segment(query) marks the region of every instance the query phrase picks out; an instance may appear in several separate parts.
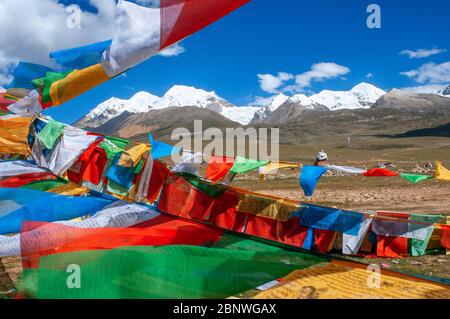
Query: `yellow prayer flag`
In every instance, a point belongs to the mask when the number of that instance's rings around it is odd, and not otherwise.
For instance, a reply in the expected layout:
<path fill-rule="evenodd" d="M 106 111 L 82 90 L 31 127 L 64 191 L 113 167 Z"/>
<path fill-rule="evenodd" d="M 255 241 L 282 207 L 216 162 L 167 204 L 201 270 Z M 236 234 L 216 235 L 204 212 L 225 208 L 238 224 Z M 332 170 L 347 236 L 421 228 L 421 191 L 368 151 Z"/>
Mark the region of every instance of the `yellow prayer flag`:
<path fill-rule="evenodd" d="M 275 174 L 278 170 L 283 169 L 290 168 L 294 168 L 303 167 L 301 166 L 303 165 L 294 163 L 278 162 L 271 162 L 266 165 L 260 168 L 259 171 L 260 175 L 264 175 Z"/>
<path fill-rule="evenodd" d="M 439 180 L 450 181 L 450 170 L 449 170 L 443 166 L 441 162 L 437 161 L 436 160 L 436 165 L 435 178 Z"/>
<path fill-rule="evenodd" d="M 87 194 L 90 190 L 86 188 L 73 183 L 68 183 L 70 184 L 63 185 L 50 190 L 49 191 L 49 192 L 62 195 L 71 196 L 77 196 Z"/>
<path fill-rule="evenodd" d="M 367 270 L 367 266 L 360 265 L 355 263 L 342 261 L 334 261 L 325 265 L 319 265 L 296 271 L 283 278 L 280 284 L 260 293 L 254 297 L 257 299 L 381 299 L 450 299 L 450 290 L 449 286 L 421 279 L 411 276 L 399 274 L 389 271 L 381 270 L 379 281 L 375 276 L 378 274 Z"/>
<path fill-rule="evenodd" d="M 124 153 L 122 155 L 120 159 L 118 164 L 121 166 L 128 167 L 132 167 L 136 166 L 138 162 L 139 162 L 146 152 L 150 150 L 150 146 L 145 144 L 140 144 L 128 150 Z"/>
<path fill-rule="evenodd" d="M 29 128 L 33 120 L 33 117 L 15 117 L 5 116 L 0 118 L 0 154 L 13 154 L 28 155 L 32 153 L 28 144 L 28 140 Z"/>
<path fill-rule="evenodd" d="M 53 105 L 56 106 L 60 105 L 72 99 L 93 88 L 110 79 L 100 64 L 97 64 L 81 70 L 75 70 L 66 77 L 52 84 L 50 90 L 50 94 Z"/>
<path fill-rule="evenodd" d="M 299 205 L 290 202 L 283 199 L 275 200 L 272 198 L 268 198 L 251 194 L 245 194 L 242 200 L 241 199 L 236 207 L 239 212 L 252 214 L 276 220 L 285 221 L 289 220 L 294 212 L 299 210 Z"/>

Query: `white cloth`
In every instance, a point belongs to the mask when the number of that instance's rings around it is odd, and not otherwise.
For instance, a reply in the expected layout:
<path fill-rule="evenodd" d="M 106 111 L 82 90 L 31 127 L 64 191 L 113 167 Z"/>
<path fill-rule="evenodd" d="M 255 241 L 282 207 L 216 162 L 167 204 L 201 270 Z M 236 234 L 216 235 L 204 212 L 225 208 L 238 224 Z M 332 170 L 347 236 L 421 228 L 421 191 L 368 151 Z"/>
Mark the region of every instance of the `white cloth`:
<path fill-rule="evenodd" d="M 154 163 L 153 158 L 151 152 L 150 152 L 147 159 L 144 169 L 141 176 L 140 182 L 138 186 L 138 190 L 136 195 L 136 199 L 139 203 L 140 202 L 147 196 L 151 179 L 151 177 L 153 169 L 153 165 Z"/>
<path fill-rule="evenodd" d="M 192 174 L 198 176 L 199 174 L 200 166 L 203 161 L 203 154 L 201 153 L 194 153 L 190 151 L 183 150 L 183 152 L 181 162 L 176 165 L 172 170 L 173 172 L 186 173 Z"/>
<path fill-rule="evenodd" d="M 361 227 L 357 235 L 355 235 L 343 234 L 343 238 L 342 253 L 346 255 L 356 255 L 360 249 L 366 235 L 372 222 L 372 218 L 366 217 L 365 217 L 361 225 Z"/>
<path fill-rule="evenodd" d="M 68 126 L 66 126 L 63 136 L 60 139 L 50 156 L 48 163 L 48 169 L 57 175 L 61 175 L 67 171 L 76 161 L 79 157 L 97 138 L 97 136 L 91 135 L 87 135 L 85 131 Z"/>
<path fill-rule="evenodd" d="M 325 167 L 329 169 L 329 170 L 333 170 L 345 173 L 354 174 L 362 174 L 366 173 L 367 170 L 359 168 L 347 166 L 328 165 L 328 166 Z"/>
<path fill-rule="evenodd" d="M 428 225 L 414 224 L 414 228 L 410 226 L 406 219 L 405 222 L 390 220 L 375 219 L 372 224 L 372 230 L 378 235 L 392 237 L 400 237 L 416 239 L 424 241 L 428 237 L 429 233 L 433 231 L 434 227 L 433 225 Z"/>
<path fill-rule="evenodd" d="M 26 116 L 32 116 L 39 113 L 43 111 L 42 105 L 40 104 L 39 99 L 39 94 L 36 90 L 32 90 L 28 95 L 16 102 L 8 106 L 8 110 L 13 113 L 18 114 L 20 114 Z"/>
<path fill-rule="evenodd" d="M 159 1 L 153 1 L 146 7 L 135 4 L 124 0 L 120 0 L 117 6 L 117 11 L 115 27 L 111 47 L 106 50 L 102 57 L 102 66 L 108 76 L 113 77 L 145 61 L 159 52 L 161 44 L 161 17 Z"/>
<path fill-rule="evenodd" d="M 26 161 L 0 161 L 0 178 L 5 177 L 17 176 L 18 175 L 33 173 L 43 173 L 47 172 L 45 169 L 41 168 L 36 165 Z"/>
<path fill-rule="evenodd" d="M 131 204 L 120 201 L 110 205 L 101 211 L 97 212 L 93 217 L 80 221 L 67 221 L 55 222 L 58 224 L 80 228 L 114 228 L 129 227 L 157 217 L 161 214 L 151 208 L 142 206 L 135 204 Z M 9 237 L 7 236 L 0 236 L 0 257 L 17 256 L 21 254 L 21 234 Z M 40 237 L 46 232 L 45 225 L 33 230 L 25 236 L 29 239 L 36 235 Z M 50 230 L 55 231 L 54 226 Z M 64 227 L 60 229 L 64 232 Z M 58 241 L 61 241 L 60 237 L 58 237 Z M 47 244 L 51 247 L 51 242 Z"/>
<path fill-rule="evenodd" d="M 52 153 L 47 154 L 47 156 L 45 156 L 43 150 L 44 152 L 45 147 L 39 139 L 35 138 L 31 149 L 32 153 L 31 155 L 32 159 L 36 162 L 38 166 L 48 168 L 48 161 L 51 154 Z"/>

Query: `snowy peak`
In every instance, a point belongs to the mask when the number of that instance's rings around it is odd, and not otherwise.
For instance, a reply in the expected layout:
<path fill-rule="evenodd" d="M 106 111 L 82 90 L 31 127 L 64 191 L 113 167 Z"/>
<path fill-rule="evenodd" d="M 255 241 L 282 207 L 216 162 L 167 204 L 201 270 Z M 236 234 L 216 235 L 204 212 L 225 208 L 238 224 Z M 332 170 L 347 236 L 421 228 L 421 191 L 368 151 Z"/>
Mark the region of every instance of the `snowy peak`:
<path fill-rule="evenodd" d="M 289 99 L 289 97 L 283 94 L 278 94 L 272 98 L 270 102 L 267 106 L 268 109 L 273 112 L 274 111 L 277 109 Z"/>
<path fill-rule="evenodd" d="M 178 107 L 189 106 L 196 106 L 202 108 L 206 108 L 220 113 L 222 110 L 222 108 L 233 107 L 233 105 L 228 102 L 217 95 L 214 91 L 210 92 L 201 89 L 197 89 L 193 87 L 178 85 L 171 88 L 165 95 L 154 104 L 154 109 L 160 109 L 174 106 Z"/>
<path fill-rule="evenodd" d="M 349 91 L 333 91 L 325 90 L 310 97 L 310 99 L 316 103 L 323 105 L 334 111 L 334 110 L 349 109 L 370 108 L 382 96 L 386 93 L 386 92 L 368 83 L 360 83 L 354 87 Z"/>
<path fill-rule="evenodd" d="M 315 105 L 313 104 L 317 104 L 315 102 L 305 95 L 301 94 L 297 94 L 289 98 L 289 103 L 290 102 L 302 105 L 303 106 L 309 107 Z"/>
<path fill-rule="evenodd" d="M 94 128 L 102 125 L 125 112 L 134 113 L 145 113 L 152 109 L 153 105 L 160 98 L 147 92 L 138 92 L 128 100 L 125 100 L 113 97 L 102 103 L 92 110 L 77 123 L 80 127 L 90 127 Z"/>
<path fill-rule="evenodd" d="M 234 116 L 228 109 L 237 109 L 236 107 L 217 95 L 215 92 L 209 92 L 189 86 L 175 85 L 162 97 L 158 97 L 147 92 L 140 92 L 136 94 L 128 100 L 112 98 L 100 104 L 75 124 L 80 127 L 97 128 L 110 120 L 126 112 L 134 114 L 139 113 L 145 113 L 154 110 L 162 109 L 170 107 L 177 107 L 194 106 L 211 110 L 222 114 L 227 117 L 240 119 L 248 124 L 247 117 L 253 117 L 253 113 L 257 111 L 252 108 L 238 110 Z"/>

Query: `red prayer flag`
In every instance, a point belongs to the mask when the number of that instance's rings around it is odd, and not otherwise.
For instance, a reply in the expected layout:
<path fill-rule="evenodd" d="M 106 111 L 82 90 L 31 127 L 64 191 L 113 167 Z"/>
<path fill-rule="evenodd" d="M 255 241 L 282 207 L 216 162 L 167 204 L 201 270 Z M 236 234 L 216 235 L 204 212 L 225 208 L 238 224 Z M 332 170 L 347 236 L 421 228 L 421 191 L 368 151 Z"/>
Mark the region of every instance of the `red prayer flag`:
<path fill-rule="evenodd" d="M 276 241 L 278 237 L 277 234 L 277 227 L 278 221 L 273 219 L 262 217 L 255 215 L 248 214 L 247 224 L 246 225 L 245 232 L 246 234 L 274 241 Z"/>
<path fill-rule="evenodd" d="M 78 160 L 68 171 L 68 176 L 69 180 L 77 184 L 81 182 L 81 180 L 87 181 L 97 185 L 100 183 L 107 161 L 107 156 L 105 150 L 98 146 L 102 141 L 104 139 L 100 139 L 90 145 L 88 149 L 82 154 Z"/>
<path fill-rule="evenodd" d="M 182 40 L 192 34 L 200 30 L 218 20 L 247 3 L 251 0 L 160 0 L 161 16 L 161 49 L 165 48 Z"/>
<path fill-rule="evenodd" d="M 230 170 L 234 164 L 235 159 L 233 158 L 227 157 L 211 156 L 210 160 L 207 167 L 206 174 L 206 178 L 216 183 L 223 179 L 227 174 Z"/>
<path fill-rule="evenodd" d="M 398 176 L 399 174 L 399 173 L 391 171 L 387 169 L 381 168 L 376 168 L 369 170 L 363 174 L 363 176 L 370 177 L 385 177 Z"/>
<path fill-rule="evenodd" d="M 152 203 L 156 202 L 159 197 L 161 191 L 168 177 L 170 176 L 171 172 L 167 165 L 157 160 L 155 160 L 153 164 L 150 182 L 147 198 L 151 204 Z"/>
<path fill-rule="evenodd" d="M 278 226 L 279 236 L 278 241 L 288 245 L 299 247 L 303 247 L 304 242 L 307 236 L 308 231 L 308 227 L 304 226 L 300 224 L 300 217 L 291 217 L 288 221 L 284 222 L 278 221 Z"/>
<path fill-rule="evenodd" d="M 447 249 L 448 250 L 450 250 L 450 225 L 441 225 L 442 230 L 441 241 L 441 246 Z"/>
<path fill-rule="evenodd" d="M 19 176 L 10 177 L 0 181 L 0 187 L 3 188 L 18 188 L 33 182 L 44 180 L 50 180 L 58 178 L 54 175 L 55 174 L 44 172 L 40 173 L 30 173 L 18 175 Z"/>
<path fill-rule="evenodd" d="M 202 245 L 216 242 L 221 238 L 223 231 L 212 227 L 188 221 L 184 221 L 173 217 L 169 219 L 165 216 L 159 216 L 147 222 L 143 223 L 137 227 L 121 228 L 100 228 L 94 229 L 80 228 L 54 223 L 44 223 L 28 222 L 24 224 L 21 234 L 21 250 L 25 267 L 36 267 L 39 257 L 57 253 L 91 250 L 111 249 L 126 246 L 152 246 L 175 245 Z"/>

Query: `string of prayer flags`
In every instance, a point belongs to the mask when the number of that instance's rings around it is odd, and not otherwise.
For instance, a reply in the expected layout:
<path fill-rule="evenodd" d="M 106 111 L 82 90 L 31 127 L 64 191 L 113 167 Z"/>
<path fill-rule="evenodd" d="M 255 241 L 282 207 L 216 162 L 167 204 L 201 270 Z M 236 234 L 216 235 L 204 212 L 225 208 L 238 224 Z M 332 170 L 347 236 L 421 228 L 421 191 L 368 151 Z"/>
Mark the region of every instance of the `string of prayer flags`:
<path fill-rule="evenodd" d="M 314 166 L 303 166 L 301 171 L 300 178 L 300 184 L 304 192 L 305 196 L 309 196 L 307 197 L 313 196 L 314 192 L 314 191 L 319 180 L 322 175 L 327 172 L 328 169 L 326 167 Z"/>

